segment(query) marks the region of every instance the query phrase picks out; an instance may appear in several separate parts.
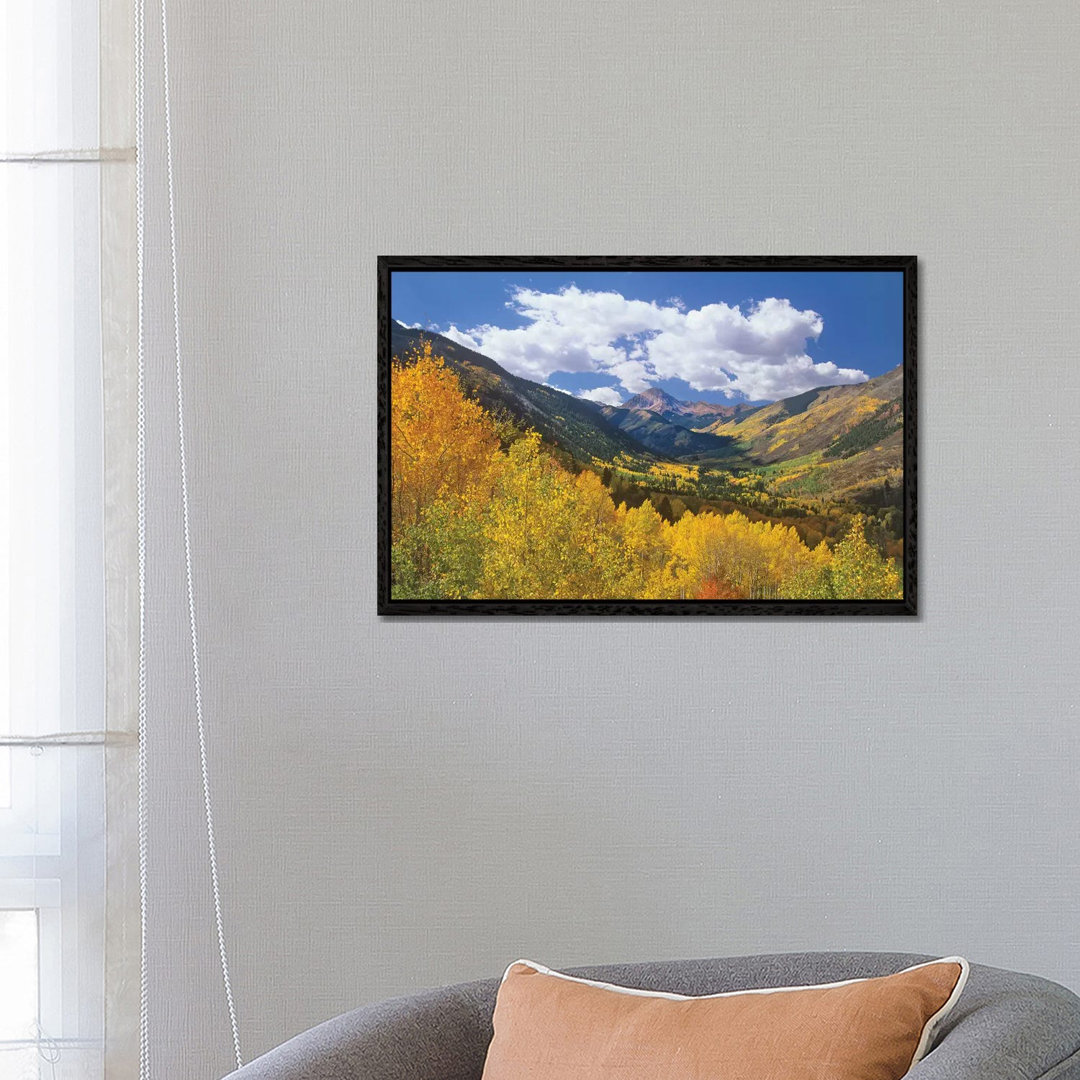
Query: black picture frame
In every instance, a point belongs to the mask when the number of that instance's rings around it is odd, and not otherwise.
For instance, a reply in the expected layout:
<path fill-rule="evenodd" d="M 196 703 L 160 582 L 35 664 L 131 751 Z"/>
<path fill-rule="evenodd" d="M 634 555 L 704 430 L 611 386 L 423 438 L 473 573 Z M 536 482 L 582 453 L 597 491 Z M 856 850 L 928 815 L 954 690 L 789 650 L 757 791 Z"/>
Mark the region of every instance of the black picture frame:
<path fill-rule="evenodd" d="M 381 616 L 442 616 L 741 617 L 829 617 L 844 616 L 917 617 L 917 256 L 837 256 L 379 256 L 377 262 L 377 613 Z M 472 271 L 680 271 L 874 271 L 902 273 L 903 423 L 902 563 L 903 569 L 902 598 L 877 600 L 707 600 L 400 599 L 391 596 L 391 434 L 390 427 L 392 274 L 412 270 L 453 272 Z"/>

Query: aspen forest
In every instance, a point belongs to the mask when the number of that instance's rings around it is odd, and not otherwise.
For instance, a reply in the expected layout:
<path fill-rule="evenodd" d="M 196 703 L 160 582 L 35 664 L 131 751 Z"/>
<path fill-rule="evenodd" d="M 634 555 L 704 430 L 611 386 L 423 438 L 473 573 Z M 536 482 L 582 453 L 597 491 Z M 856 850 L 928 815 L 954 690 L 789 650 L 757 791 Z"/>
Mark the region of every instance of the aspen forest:
<path fill-rule="evenodd" d="M 866 406 L 861 427 L 838 436 L 831 450 L 800 459 L 784 475 L 786 495 L 772 495 L 770 466 L 737 475 L 670 462 L 635 466 L 601 450 L 584 461 L 529 424 L 528 418 L 480 403 L 427 338 L 393 358 L 390 376 L 390 474 L 391 588 L 394 599 L 623 599 L 658 600 L 891 599 L 902 597 L 899 548 L 882 540 L 889 517 L 887 476 L 880 509 L 836 514 L 816 532 L 754 510 L 773 500 L 765 509 L 814 498 L 819 476 L 842 475 L 856 451 L 888 436 L 894 415 L 881 405 Z"/>

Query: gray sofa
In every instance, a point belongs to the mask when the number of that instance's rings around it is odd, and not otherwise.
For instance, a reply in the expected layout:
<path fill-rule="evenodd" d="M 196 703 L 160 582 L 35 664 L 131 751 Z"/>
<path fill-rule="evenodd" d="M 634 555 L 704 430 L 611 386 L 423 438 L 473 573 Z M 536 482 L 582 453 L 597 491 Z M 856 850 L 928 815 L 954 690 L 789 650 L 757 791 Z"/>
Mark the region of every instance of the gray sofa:
<path fill-rule="evenodd" d="M 436 989 L 355 1010 L 305 1032 L 230 1075 L 229 1080 L 480 1080 L 492 1031 L 491 1020 L 498 983 L 497 978 Z M 910 1080 L 1080 1080 L 1080 999 L 1064 988 L 1041 978 L 972 964 L 969 981 L 928 1056 L 908 1073 Z M 572 973 L 616 984 L 695 996 L 758 987 L 813 984 L 888 974 L 933 958 L 897 953 L 807 953 L 617 965 L 574 969 Z"/>

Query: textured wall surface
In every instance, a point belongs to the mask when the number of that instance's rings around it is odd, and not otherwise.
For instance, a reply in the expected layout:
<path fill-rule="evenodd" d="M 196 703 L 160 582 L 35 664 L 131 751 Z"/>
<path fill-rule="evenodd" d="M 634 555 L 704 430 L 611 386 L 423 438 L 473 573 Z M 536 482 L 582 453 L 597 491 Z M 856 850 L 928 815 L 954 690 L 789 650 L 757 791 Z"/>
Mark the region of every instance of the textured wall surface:
<path fill-rule="evenodd" d="M 551 965 L 811 948 L 868 948 L 966 954 L 971 960 L 1032 971 L 1080 988 L 1080 865 L 1077 499 L 1077 196 L 1080 9 L 1070 0 L 788 4 L 773 0 L 395 2 L 191 0 L 172 11 L 172 67 L 193 536 L 221 876 L 241 1032 L 249 1056 L 344 1008 L 423 986 L 496 973 L 521 954 Z M 920 258 L 920 619 L 916 621 L 380 621 L 374 616 L 375 256 L 380 253 L 917 254 Z M 159 1075 L 205 1078 L 227 1071 L 230 1055 L 212 929 L 190 694 L 169 373 L 151 381 L 153 814 L 155 1051 Z M 170 362 L 163 277 L 150 297 L 157 364 Z M 154 169 L 151 253 L 161 271 L 160 172 Z"/>

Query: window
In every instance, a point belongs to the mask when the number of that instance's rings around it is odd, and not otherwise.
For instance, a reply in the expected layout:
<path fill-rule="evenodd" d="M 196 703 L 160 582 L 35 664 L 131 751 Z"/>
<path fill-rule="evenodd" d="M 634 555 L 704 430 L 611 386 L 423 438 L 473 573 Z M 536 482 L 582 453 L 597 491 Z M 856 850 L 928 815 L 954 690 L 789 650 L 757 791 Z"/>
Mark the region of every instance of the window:
<path fill-rule="evenodd" d="M 0 182 L 0 339 L 5 359 L 0 382 L 0 814 L 0 1080 L 88 1080 L 104 1075 L 105 859 L 104 823 L 105 575 L 103 513 L 102 365 L 99 122 L 99 0 L 7 0 L 3 11 L 4 56 Z"/>

